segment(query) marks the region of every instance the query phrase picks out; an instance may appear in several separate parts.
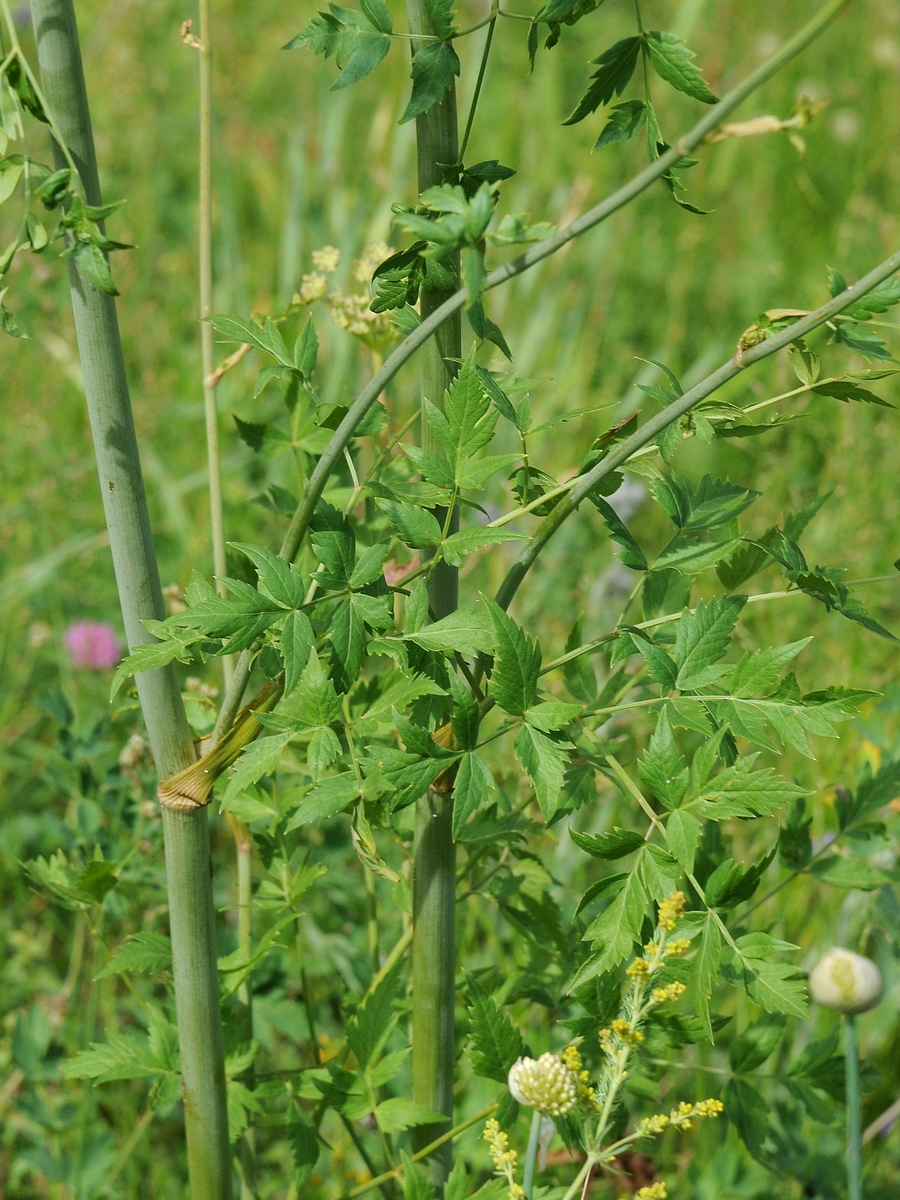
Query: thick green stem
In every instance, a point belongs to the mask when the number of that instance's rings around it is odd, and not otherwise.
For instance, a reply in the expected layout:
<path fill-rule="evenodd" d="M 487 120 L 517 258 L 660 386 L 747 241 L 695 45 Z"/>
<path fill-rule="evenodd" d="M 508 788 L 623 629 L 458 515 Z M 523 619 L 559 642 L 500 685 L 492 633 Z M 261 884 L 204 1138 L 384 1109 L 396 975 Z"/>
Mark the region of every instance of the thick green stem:
<path fill-rule="evenodd" d="M 205 808 L 186 813 L 163 810 L 171 933 L 192 1200 L 230 1200 L 231 1173 L 225 1102 L 224 1065 L 217 981 L 208 825 Z M 128 644 L 133 647 L 153 640 L 141 623 L 146 618 L 163 619 L 164 609 L 146 502 L 114 300 L 90 287 L 70 258 L 69 273 L 76 333 L 115 572 Z M 87 202 L 99 206 L 101 196 L 74 10 L 70 0 L 35 0 L 32 5 L 43 91 L 56 126 L 79 170 Z M 193 746 L 174 669 L 138 674 L 137 687 L 158 772 L 164 779 L 188 767 L 194 760 Z M 65 158 L 57 146 L 57 161 Z"/>
<path fill-rule="evenodd" d="M 452 831 L 452 793 L 431 789 L 417 803 L 413 871 L 414 925 L 412 959 L 412 1099 L 447 1115 L 446 1124 L 415 1127 L 413 1135 L 413 1150 L 420 1150 L 441 1135 L 452 1124 L 455 1047 L 455 941 L 456 859 Z M 459 155 L 456 92 L 452 85 L 438 103 L 416 119 L 418 192 L 443 182 L 442 164 L 456 164 Z M 461 314 L 458 309 L 422 348 L 422 396 L 442 408 L 444 393 L 455 377 L 461 352 Z M 428 591 L 432 615 L 438 620 L 456 609 L 458 602 L 458 570 L 442 560 L 430 575 Z M 427 4 L 422 0 L 406 0 L 411 34 L 435 34 Z M 432 1179 L 440 1192 L 452 1164 L 452 1146 L 448 1140 L 430 1158 Z M 448 293 L 423 288 L 420 314 L 425 322 L 448 300 Z M 458 512 L 434 511 L 440 526 L 451 532 L 458 528 Z M 440 451 L 426 422 L 422 422 L 422 444 L 427 450 Z M 458 258 L 446 262 L 458 276 Z"/>
<path fill-rule="evenodd" d="M 234 839 L 237 867 L 237 935 L 238 947 L 245 961 L 250 961 L 253 953 L 252 934 L 252 863 L 253 847 L 252 838 L 247 824 L 229 815 L 229 823 Z M 242 1200 L 253 1200 L 256 1194 L 256 1147 L 254 1126 L 250 1123 L 241 1136 L 238 1149 L 241 1171 L 240 1191 Z M 251 978 L 249 974 L 237 990 L 237 998 L 241 1007 L 240 1014 L 243 1041 L 250 1042 L 253 1037 L 253 1007 Z M 252 1071 L 241 1080 L 248 1086 L 252 1086 Z"/>
<path fill-rule="evenodd" d="M 172 953 L 188 1150 L 191 1200 L 227 1200 L 231 1195 L 231 1163 L 224 1081 L 224 1056 L 220 1014 L 208 824 L 205 808 L 184 812 L 163 807 Z"/>
<path fill-rule="evenodd" d="M 846 1096 L 847 1110 L 847 1154 L 848 1200 L 862 1200 L 862 1167 L 861 1154 L 862 1140 L 860 1078 L 858 1033 L 855 1014 L 848 1014 L 845 1023 Z"/>

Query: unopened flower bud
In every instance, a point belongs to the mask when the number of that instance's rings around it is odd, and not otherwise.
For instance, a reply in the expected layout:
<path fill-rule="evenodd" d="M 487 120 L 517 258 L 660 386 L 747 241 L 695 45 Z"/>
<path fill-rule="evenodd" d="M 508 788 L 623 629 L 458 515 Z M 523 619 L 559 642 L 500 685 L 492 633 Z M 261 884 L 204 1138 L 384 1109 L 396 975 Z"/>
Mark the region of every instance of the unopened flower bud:
<path fill-rule="evenodd" d="M 577 1082 L 573 1074 L 556 1055 L 548 1052 L 543 1054 L 536 1060 L 526 1057 L 520 1057 L 509 1070 L 508 1085 L 513 1098 L 519 1103 L 536 1109 L 541 1113 L 551 1116 L 562 1116 L 573 1108 L 578 1098 Z"/>
<path fill-rule="evenodd" d="M 822 1006 L 849 1014 L 860 1013 L 873 1008 L 881 999 L 883 988 L 883 980 L 879 969 L 872 960 L 842 948 L 833 948 L 822 957 L 810 975 L 810 989 L 813 999 Z"/>

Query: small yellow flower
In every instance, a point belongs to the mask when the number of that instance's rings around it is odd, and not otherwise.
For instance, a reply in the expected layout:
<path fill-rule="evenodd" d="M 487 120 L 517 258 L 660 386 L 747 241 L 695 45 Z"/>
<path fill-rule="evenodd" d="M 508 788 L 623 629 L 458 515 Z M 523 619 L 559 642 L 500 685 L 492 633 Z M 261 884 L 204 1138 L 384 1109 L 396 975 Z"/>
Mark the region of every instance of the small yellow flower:
<path fill-rule="evenodd" d="M 312 273 L 302 276 L 299 292 L 300 301 L 304 304 L 310 304 L 322 298 L 327 293 L 327 279 L 324 274 L 316 273 Z"/>
<path fill-rule="evenodd" d="M 540 1112 L 550 1116 L 564 1115 L 573 1108 L 578 1098 L 577 1081 L 571 1070 L 554 1054 L 548 1052 L 541 1055 L 537 1060 L 521 1056 L 510 1069 L 508 1077 L 509 1091 L 519 1103 L 536 1109 Z"/>
<path fill-rule="evenodd" d="M 680 938 L 667 943 L 666 950 L 667 956 L 672 957 L 681 957 L 690 947 L 690 940 L 685 938 Z"/>
<path fill-rule="evenodd" d="M 669 1117 L 664 1114 L 654 1114 L 645 1118 L 640 1122 L 638 1130 L 639 1135 L 661 1133 L 669 1123 Z"/>
<path fill-rule="evenodd" d="M 724 1105 L 719 1099 L 708 1099 L 698 1102 L 694 1107 L 694 1111 L 696 1115 L 702 1117 L 715 1118 L 724 1111 Z"/>
<path fill-rule="evenodd" d="M 317 270 L 327 274 L 333 273 L 338 267 L 340 263 L 340 251 L 331 245 L 327 245 L 318 250 L 312 252 L 312 261 L 314 266 Z"/>
<path fill-rule="evenodd" d="M 617 1018 L 612 1023 L 612 1030 L 620 1039 L 625 1044 L 632 1047 L 638 1046 L 644 1042 L 644 1035 L 639 1029 L 632 1029 L 629 1022 L 621 1018 Z"/>
<path fill-rule="evenodd" d="M 651 993 L 651 997 L 655 1003 L 660 1003 L 677 1000 L 687 990 L 685 985 L 678 980 L 664 987 L 654 988 Z"/>
<path fill-rule="evenodd" d="M 360 258 L 356 260 L 353 266 L 353 278 L 360 283 L 368 283 L 375 269 L 392 254 L 392 249 L 383 241 L 367 245 L 362 252 Z"/>
<path fill-rule="evenodd" d="M 636 958 L 629 966 L 626 970 L 626 974 L 632 979 L 637 980 L 647 977 L 649 973 L 649 965 L 644 958 Z"/>
<path fill-rule="evenodd" d="M 684 915 L 685 897 L 684 893 L 676 890 L 662 901 L 659 908 L 658 922 L 661 928 L 667 931 L 673 930 L 678 920 Z"/>
<path fill-rule="evenodd" d="M 664 1182 L 660 1181 L 651 1185 L 640 1188 L 636 1195 L 636 1200 L 665 1200 L 668 1196 L 666 1185 Z"/>

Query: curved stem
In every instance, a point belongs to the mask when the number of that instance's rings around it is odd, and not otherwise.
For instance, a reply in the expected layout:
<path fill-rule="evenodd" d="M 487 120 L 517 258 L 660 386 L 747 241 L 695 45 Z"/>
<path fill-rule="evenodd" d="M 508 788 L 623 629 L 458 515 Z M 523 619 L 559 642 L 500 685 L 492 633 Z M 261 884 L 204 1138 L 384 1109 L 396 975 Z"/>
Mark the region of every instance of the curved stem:
<path fill-rule="evenodd" d="M 524 577 L 552 536 L 592 490 L 605 478 L 628 460 L 634 453 L 650 443 L 666 428 L 746 368 L 786 347 L 825 323 L 837 313 L 849 307 L 868 291 L 900 269 L 900 251 L 882 263 L 845 291 L 804 318 L 743 354 L 739 361 L 736 356 L 645 423 L 642 428 L 614 448 L 593 468 L 580 477 L 578 482 L 556 506 L 527 544 L 505 578 L 495 598 L 500 607 L 508 608 Z"/>

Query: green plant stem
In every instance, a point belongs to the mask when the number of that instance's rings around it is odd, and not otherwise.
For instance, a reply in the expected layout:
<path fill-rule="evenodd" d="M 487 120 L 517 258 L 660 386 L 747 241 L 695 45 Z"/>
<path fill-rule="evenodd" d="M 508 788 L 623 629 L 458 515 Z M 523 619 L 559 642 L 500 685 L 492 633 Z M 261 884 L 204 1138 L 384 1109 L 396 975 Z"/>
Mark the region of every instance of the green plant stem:
<path fill-rule="evenodd" d="M 208 486 L 213 563 L 217 589 L 220 595 L 228 594 L 220 579 L 227 574 L 216 390 L 214 332 L 207 319 L 213 312 L 212 287 L 212 40 L 210 0 L 200 0 L 198 8 L 199 20 L 199 151 L 198 158 L 199 180 L 198 223 L 200 330 L 205 426 L 208 469 Z M 234 663 L 231 655 L 222 659 L 225 688 L 231 683 Z"/>
<path fill-rule="evenodd" d="M 485 1119 L 495 1112 L 498 1106 L 496 1102 L 487 1106 L 446 1132 L 429 1144 L 409 1157 L 413 1163 L 421 1161 L 443 1145 L 454 1139 L 473 1125 Z M 402 1173 L 403 1167 L 395 1167 L 351 1190 L 346 1196 L 346 1200 L 352 1200 L 387 1181 L 397 1177 Z"/>
<path fill-rule="evenodd" d="M 237 942 L 244 961 L 249 962 L 253 956 L 252 925 L 252 865 L 253 843 L 248 826 L 228 813 L 228 820 L 234 839 L 237 870 Z M 256 1180 L 256 1155 L 255 1132 L 251 1122 L 242 1133 L 238 1147 L 241 1170 L 241 1200 L 254 1200 Z M 251 972 L 237 989 L 243 1042 L 248 1043 L 253 1039 L 253 1006 Z M 252 1071 L 242 1077 L 242 1083 L 252 1088 Z"/>
<path fill-rule="evenodd" d="M 525 1200 L 532 1200 L 535 1170 L 542 1115 L 536 1108 L 532 1116 L 525 1158 L 523 1184 Z"/>
<path fill-rule="evenodd" d="M 818 13 L 777 51 L 731 91 L 667 151 L 621 188 L 566 226 L 515 259 L 487 274 L 486 287 L 491 290 L 528 270 L 627 205 L 675 165 L 679 157 L 698 147 L 744 100 L 812 42 L 851 0 L 830 0 Z M 467 289 L 460 289 L 432 311 L 406 339 L 391 353 L 348 410 L 315 467 L 278 553 L 285 559 L 293 561 L 306 534 L 309 523 L 331 475 L 363 418 L 388 384 L 411 357 L 432 338 L 443 323 L 462 309 L 467 300 Z M 224 699 L 216 726 L 217 735 L 230 726 L 240 706 L 254 657 L 253 651 L 243 651 L 235 673 L 235 678 Z"/>
<path fill-rule="evenodd" d="M 448 1129 L 452 1119 L 455 1048 L 455 944 L 456 856 L 452 833 L 452 791 L 429 790 L 416 804 L 413 867 L 412 1022 L 412 1100 L 446 1115 L 447 1124 L 416 1126 L 412 1132 L 413 1151 L 420 1151 Z M 452 85 L 438 103 L 416 119 L 417 185 L 420 193 L 444 180 L 442 164 L 455 164 L 459 158 L 456 89 Z M 455 377 L 461 355 L 461 314 L 458 309 L 438 326 L 422 350 L 422 395 L 441 409 L 445 392 Z M 441 560 L 427 578 L 430 611 L 438 621 L 458 607 L 458 570 Z M 452 1145 L 446 1140 L 430 1157 L 430 1173 L 439 1197 L 452 1164 Z M 427 0 L 406 0 L 410 31 L 421 34 L 435 33 Z M 447 294 L 430 288 L 422 290 L 420 308 L 422 322 L 426 322 L 447 303 Z M 450 533 L 458 530 L 458 509 L 452 504 L 449 510 L 433 510 L 439 525 Z M 441 452 L 423 414 L 421 444 L 433 452 Z M 458 278 L 459 262 L 457 255 L 446 264 Z"/>
<path fill-rule="evenodd" d="M 497 14 L 495 11 L 487 21 L 488 28 L 483 48 L 479 69 L 462 140 L 458 151 L 458 162 L 462 165 L 471 134 L 489 59 L 493 39 L 496 27 Z"/>
<path fill-rule="evenodd" d="M 861 1151 L 862 1139 L 859 1052 L 857 1022 L 856 1014 L 846 1015 L 845 1026 L 846 1095 L 847 1111 L 847 1158 L 848 1200 L 863 1200 Z"/>
<path fill-rule="evenodd" d="M 219 1003 L 208 823 L 205 807 L 189 812 L 163 811 L 173 969 L 181 1058 L 191 1200 L 230 1200 L 231 1170 L 225 1099 L 224 1060 Z M 146 618 L 163 619 L 164 610 L 135 433 L 114 299 L 89 287 L 70 258 L 69 277 L 77 339 L 114 566 L 128 645 L 132 647 L 153 641 L 141 623 Z M 32 7 L 42 84 L 48 109 L 78 169 L 88 203 L 100 205 L 101 196 L 75 17 L 71 0 L 34 0 Z M 190 766 L 195 756 L 175 671 L 169 668 L 137 675 L 136 683 L 157 769 L 163 780 Z"/>

